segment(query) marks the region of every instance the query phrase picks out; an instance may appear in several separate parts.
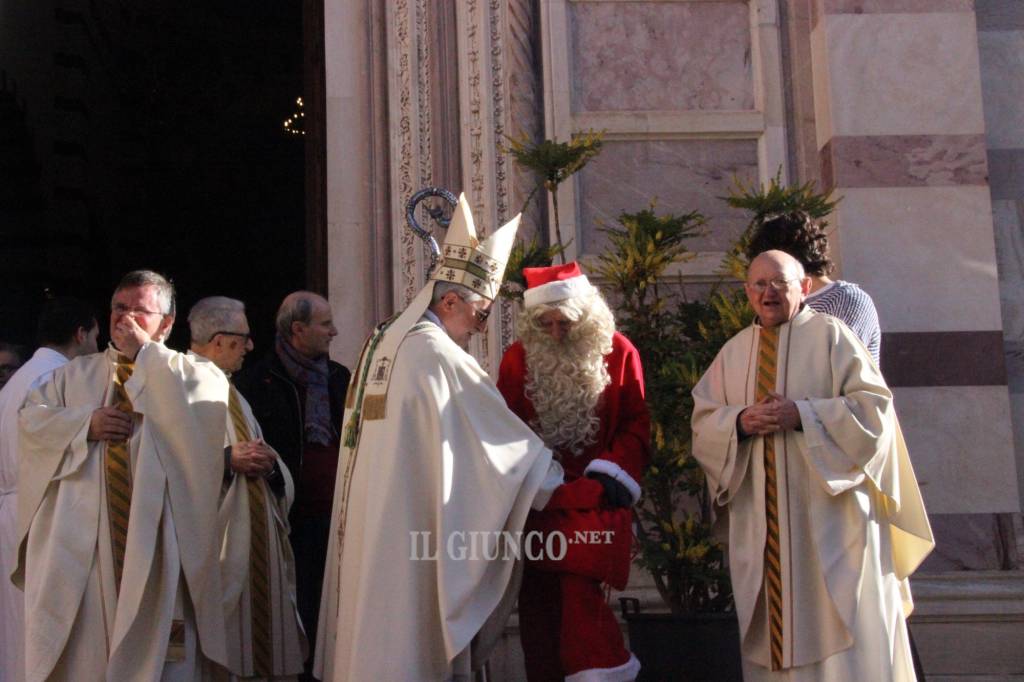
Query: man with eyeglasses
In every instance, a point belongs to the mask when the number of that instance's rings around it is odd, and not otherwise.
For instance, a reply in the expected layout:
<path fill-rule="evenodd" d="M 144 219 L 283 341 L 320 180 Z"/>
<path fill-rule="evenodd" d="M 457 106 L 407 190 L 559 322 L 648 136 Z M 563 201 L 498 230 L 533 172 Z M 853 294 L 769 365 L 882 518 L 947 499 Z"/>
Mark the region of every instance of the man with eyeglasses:
<path fill-rule="evenodd" d="M 289 471 L 274 450 L 263 439 L 262 431 L 247 401 L 230 382 L 230 378 L 242 365 L 245 355 L 254 348 L 243 302 L 215 295 L 199 300 L 187 316 L 191 334 L 191 350 L 180 362 L 207 365 L 204 375 L 211 389 L 226 407 L 221 428 L 227 461 L 219 511 L 221 526 L 220 556 L 229 671 L 240 678 L 275 679 L 302 673 L 307 645 L 296 606 L 295 568 L 288 537 L 288 512 L 296 491 Z"/>
<path fill-rule="evenodd" d="M 728 341 L 693 391 L 693 453 L 703 467 L 714 504 L 728 508 L 730 569 L 740 627 L 744 680 L 902 681 L 915 679 L 906 623 L 911 607 L 908 578 L 934 546 L 934 541 L 894 408 L 891 394 L 865 346 L 845 324 L 831 316 L 815 312 L 803 303 L 811 284 L 796 258 L 772 249 L 752 259 L 744 289 L 757 317 L 753 324 Z"/>
<path fill-rule="evenodd" d="M 831 278 L 835 265 L 828 255 L 829 243 L 821 222 L 800 211 L 768 214 L 759 218 L 744 251 L 750 260 L 762 252 L 775 249 L 787 253 L 800 262 L 810 280 L 810 289 L 805 302 L 807 306 L 818 312 L 829 314 L 843 321 L 860 338 L 878 365 L 880 361 L 881 332 L 877 310 L 871 297 L 855 283 Z"/>
<path fill-rule="evenodd" d="M 163 346 L 175 320 L 174 286 L 160 274 L 142 269 L 124 275 L 111 298 L 110 346 L 103 352 L 78 357 L 56 370 L 49 381 L 30 393 L 20 414 L 19 552 L 14 581 L 25 590 L 25 678 L 78 680 L 197 679 L 216 664 L 227 665 L 219 564 L 218 501 L 224 474 L 224 411 L 215 407 L 222 398 L 209 390 L 211 368 L 180 362 L 183 356 Z"/>
<path fill-rule="evenodd" d="M 532 505 L 541 509 L 562 480 L 562 471 L 540 439 L 508 409 L 489 376 L 465 349 L 472 335 L 482 331 L 498 291 L 519 218 L 478 241 L 464 195 L 456 207 L 443 249 L 444 258 L 417 297 L 398 317 L 381 325 L 366 342 L 347 401 L 316 652 L 315 675 L 322 680 L 379 680 L 410 682 L 471 679 L 472 671 L 482 666 L 516 598 L 516 560 L 502 549 L 502 537 L 514 541 Z"/>

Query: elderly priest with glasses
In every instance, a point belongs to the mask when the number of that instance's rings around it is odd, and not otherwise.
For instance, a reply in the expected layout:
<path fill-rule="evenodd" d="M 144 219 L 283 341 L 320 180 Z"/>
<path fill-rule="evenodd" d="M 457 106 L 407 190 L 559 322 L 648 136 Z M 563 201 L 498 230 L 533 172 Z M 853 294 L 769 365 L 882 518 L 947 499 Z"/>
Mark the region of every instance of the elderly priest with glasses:
<path fill-rule="evenodd" d="M 308 648 L 296 604 L 296 572 L 288 535 L 288 511 L 296 492 L 292 477 L 277 452 L 264 441 L 262 431 L 248 403 L 230 381 L 254 346 L 243 302 L 218 295 L 199 300 L 190 311 L 191 351 L 183 358 L 174 358 L 171 363 L 193 375 L 201 373 L 210 395 L 221 403 L 225 420 L 219 425 L 223 436 L 225 473 L 219 512 L 221 534 L 220 559 L 229 671 L 238 679 L 290 679 L 302 672 Z"/>
<path fill-rule="evenodd" d="M 463 195 L 455 209 L 444 247 L 444 258 L 426 286 L 401 315 L 379 327 L 365 344 L 348 396 L 313 674 L 323 680 L 386 680 L 393 682 L 431 680 L 468 680 L 481 665 L 515 598 L 518 564 L 513 547 L 495 546 L 503 537 L 513 542 L 531 507 L 542 508 L 564 477 L 541 440 L 508 407 L 488 375 L 465 349 L 472 334 L 482 330 L 499 288 L 519 217 L 478 241 L 467 201 Z"/>
<path fill-rule="evenodd" d="M 744 680 L 751 681 L 902 681 L 915 679 L 906 624 L 912 606 L 908 578 L 935 545 L 894 408 L 892 395 L 867 349 L 847 326 L 832 316 L 816 313 L 803 303 L 811 284 L 797 259 L 774 249 L 755 257 L 749 268 L 745 290 L 757 317 L 753 324 L 728 341 L 693 391 L 693 452 L 705 471 L 713 502 L 728 509 L 730 566 L 740 627 Z"/>

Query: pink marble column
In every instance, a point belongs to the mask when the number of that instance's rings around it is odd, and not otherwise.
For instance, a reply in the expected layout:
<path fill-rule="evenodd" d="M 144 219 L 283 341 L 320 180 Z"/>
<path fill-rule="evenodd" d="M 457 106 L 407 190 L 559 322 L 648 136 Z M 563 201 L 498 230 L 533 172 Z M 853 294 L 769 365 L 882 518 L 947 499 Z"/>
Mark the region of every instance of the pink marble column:
<path fill-rule="evenodd" d="M 961 623 L 932 583 L 942 580 L 942 572 L 1020 569 L 1018 542 L 1021 500 L 1004 345 L 1004 321 L 990 175 L 993 158 L 986 137 L 987 112 L 974 0 L 810 0 L 809 38 L 814 104 L 813 118 L 821 181 L 843 198 L 835 215 L 836 232 L 832 235 L 843 278 L 858 282 L 876 301 L 883 331 L 882 368 L 891 386 L 937 538 L 937 549 L 917 574 L 924 606 L 912 621 L 928 674 L 1005 672 L 994 658 L 979 654 L 989 646 L 1007 652 L 1020 637 L 1016 617 L 995 616 L 1006 605 L 995 600 Z"/>
<path fill-rule="evenodd" d="M 883 328 L 882 365 L 894 391 L 940 544 L 929 565 L 934 570 L 1004 567 L 1003 539 L 991 514 L 1019 512 L 1020 498 L 1011 426 L 989 178 L 977 34 L 973 0 L 818 0 L 812 3 L 810 45 L 813 76 L 814 116 L 822 182 L 844 198 L 836 214 L 835 244 L 844 278 L 860 283 L 875 299 Z"/>

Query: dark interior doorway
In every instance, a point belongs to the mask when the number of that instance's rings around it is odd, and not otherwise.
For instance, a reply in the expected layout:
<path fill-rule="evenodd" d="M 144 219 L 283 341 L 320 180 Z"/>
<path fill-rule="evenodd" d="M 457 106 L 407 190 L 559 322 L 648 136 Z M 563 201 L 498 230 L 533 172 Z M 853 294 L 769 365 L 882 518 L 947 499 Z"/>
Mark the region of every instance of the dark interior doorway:
<path fill-rule="evenodd" d="M 45 293 L 78 295 L 95 303 L 104 335 L 111 288 L 125 271 L 147 266 L 173 278 L 179 292 L 179 316 L 170 346 L 187 348 L 187 310 L 198 298 L 217 293 L 246 301 L 259 355 L 272 345 L 273 314 L 283 294 L 307 285 L 305 137 L 284 127 L 301 130 L 305 121 L 298 101 L 304 91 L 303 2 L 217 0 L 185 6 L 171 1 L 77 0 L 30 3 L 0 0 L 0 293 L 0 339 L 31 344 L 36 313 Z"/>

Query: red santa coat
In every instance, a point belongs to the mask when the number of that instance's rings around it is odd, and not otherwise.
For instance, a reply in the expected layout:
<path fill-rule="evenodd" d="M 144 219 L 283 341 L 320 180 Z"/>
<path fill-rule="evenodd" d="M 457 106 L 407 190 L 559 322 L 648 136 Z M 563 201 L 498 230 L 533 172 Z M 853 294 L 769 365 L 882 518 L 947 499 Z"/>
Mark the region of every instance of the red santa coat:
<path fill-rule="evenodd" d="M 568 544 L 568 553 L 559 562 L 546 557 L 537 563 L 540 569 L 588 575 L 621 590 L 628 579 L 632 533 L 632 511 L 628 509 L 612 509 L 602 506 L 603 486 L 585 475 L 592 472 L 605 473 L 621 483 L 632 493 L 634 504 L 639 498 L 642 473 L 649 460 L 650 420 L 644 397 L 643 373 L 638 351 L 625 336 L 615 331 L 612 341 L 612 351 L 604 358 L 611 380 L 602 395 L 597 408 L 600 424 L 596 442 L 577 457 L 569 453 L 555 452 L 565 471 L 566 484 L 558 488 L 543 511 L 531 513 L 527 529 L 544 532 L 561 531 Z M 525 393 L 527 374 L 525 350 L 518 341 L 507 350 L 502 360 L 497 384 L 511 410 L 527 423 L 532 423 L 537 414 Z M 597 537 L 591 531 L 603 533 Z"/>

